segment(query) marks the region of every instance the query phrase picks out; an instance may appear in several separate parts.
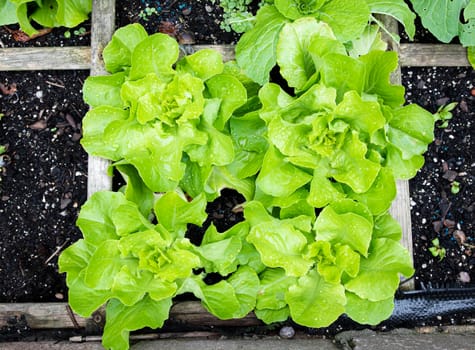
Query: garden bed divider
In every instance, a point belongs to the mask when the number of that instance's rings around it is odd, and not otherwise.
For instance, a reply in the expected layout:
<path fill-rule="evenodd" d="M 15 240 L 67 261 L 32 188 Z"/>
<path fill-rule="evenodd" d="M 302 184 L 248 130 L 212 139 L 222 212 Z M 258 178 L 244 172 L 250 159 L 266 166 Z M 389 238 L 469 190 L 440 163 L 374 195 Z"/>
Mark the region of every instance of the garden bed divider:
<path fill-rule="evenodd" d="M 91 39 L 91 47 L 46 47 L 0 48 L 0 71 L 68 70 L 90 70 L 91 75 L 100 75 L 105 73 L 101 56 L 101 52 L 110 39 L 115 28 L 115 0 L 93 0 Z M 25 317 L 28 326 L 33 329 L 63 329 L 96 327 L 104 322 L 104 313 L 102 308 L 90 318 L 83 318 L 73 313 L 66 302 L 52 302 L 50 303 L 0 303 L 0 327 L 6 326 L 11 318 Z M 466 57 L 466 49 L 459 45 L 443 44 L 396 44 L 387 40 L 391 49 L 398 51 L 400 62 L 398 70 L 393 77 L 393 83 L 401 83 L 400 66 L 420 67 L 425 66 L 471 66 Z M 222 321 L 208 313 L 199 302 L 179 302 L 172 307 L 170 314 L 170 321 L 191 326 L 254 326 L 263 324 L 252 313 L 242 319 Z M 412 243 L 409 189 L 408 181 L 397 181 L 398 193 L 390 212 L 400 223 L 403 229 L 402 243 L 412 254 Z M 107 175 L 108 161 L 97 157 L 88 157 L 88 196 L 97 191 L 112 189 L 112 179 Z M 193 49 L 212 48 L 221 52 L 225 59 L 232 59 L 234 54 L 232 45 L 193 45 Z M 390 31 L 398 28 L 394 20 L 383 18 Z M 407 283 L 406 288 L 413 289 L 413 284 Z"/>

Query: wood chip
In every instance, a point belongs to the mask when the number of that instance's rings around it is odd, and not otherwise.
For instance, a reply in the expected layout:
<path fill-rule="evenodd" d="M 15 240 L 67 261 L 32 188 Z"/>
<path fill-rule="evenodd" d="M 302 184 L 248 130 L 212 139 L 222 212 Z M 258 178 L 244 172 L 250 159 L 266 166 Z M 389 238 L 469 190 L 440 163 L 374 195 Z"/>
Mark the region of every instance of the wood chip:
<path fill-rule="evenodd" d="M 29 124 L 29 128 L 33 129 L 34 130 L 42 130 L 46 128 L 47 126 L 47 121 L 45 120 L 40 120 L 36 122 L 30 125 Z"/>

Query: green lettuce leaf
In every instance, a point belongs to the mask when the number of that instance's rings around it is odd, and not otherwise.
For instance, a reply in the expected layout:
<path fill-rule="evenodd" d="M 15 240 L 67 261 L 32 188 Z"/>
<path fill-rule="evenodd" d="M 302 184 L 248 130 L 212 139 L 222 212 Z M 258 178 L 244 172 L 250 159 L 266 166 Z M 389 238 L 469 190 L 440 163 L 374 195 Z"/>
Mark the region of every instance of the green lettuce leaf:
<path fill-rule="evenodd" d="M 18 22 L 16 14 L 16 6 L 9 0 L 0 0 L 0 25 L 6 25 L 13 24 Z"/>
<path fill-rule="evenodd" d="M 154 206 L 155 214 L 159 223 L 165 227 L 169 232 L 173 232 L 180 237 L 184 237 L 187 227 L 189 223 L 201 226 L 207 216 L 205 211 L 206 207 L 206 200 L 203 194 L 199 195 L 191 201 L 189 201 L 181 195 L 176 192 L 169 192 L 164 194 L 156 201 Z"/>
<path fill-rule="evenodd" d="M 364 256 L 368 256 L 368 251 L 372 236 L 373 228 L 373 218 L 366 206 L 348 199 L 344 199 L 333 203 L 325 207 L 317 218 L 314 228 L 316 232 L 316 240 L 322 240 L 327 241 L 333 244 L 339 243 L 347 245 Z"/>
<path fill-rule="evenodd" d="M 395 241 L 400 241 L 402 237 L 402 230 L 401 226 L 397 220 L 393 218 L 390 214 L 386 213 L 375 218 L 373 236 L 373 238 L 386 238 L 391 239 Z"/>
<path fill-rule="evenodd" d="M 122 190 L 124 194 L 126 199 L 137 204 L 138 208 L 143 216 L 146 218 L 150 216 L 154 203 L 154 193 L 145 185 L 143 181 L 140 177 L 137 171 L 133 166 L 129 165 L 117 165 L 116 168 L 120 173 L 122 177 L 126 182 L 126 186 Z"/>
<path fill-rule="evenodd" d="M 369 190 L 363 193 L 356 193 L 351 190 L 347 190 L 348 197 L 366 205 L 373 215 L 379 215 L 389 210 L 392 202 L 395 199 L 397 191 L 395 177 L 390 169 L 382 167 L 379 172 L 378 175 Z"/>
<path fill-rule="evenodd" d="M 261 170 L 258 175 L 256 182 L 257 186 L 266 193 L 277 197 L 290 195 L 302 186 L 311 181 L 312 176 L 306 172 L 288 162 L 285 161 L 285 157 L 277 150 L 273 147 L 269 147 L 264 157 Z"/>
<path fill-rule="evenodd" d="M 396 53 L 391 51 L 383 51 L 377 50 L 375 51 L 371 51 L 367 54 L 360 57 L 359 61 L 363 62 L 365 66 L 364 83 L 363 91 L 367 94 L 374 95 L 383 100 L 383 103 L 394 108 L 402 106 L 405 101 L 404 95 L 405 91 L 403 86 L 397 85 L 392 85 L 390 82 L 390 75 L 397 67 L 398 61 L 398 57 Z"/>
<path fill-rule="evenodd" d="M 258 11 L 255 24 L 253 28 L 242 35 L 235 48 L 237 62 L 249 77 L 259 84 L 263 84 L 269 81 L 269 73 L 276 63 L 276 53 L 277 43 L 280 31 L 283 26 L 288 20 L 273 6 L 264 6 Z"/>
<path fill-rule="evenodd" d="M 345 307 L 345 313 L 353 320 L 360 324 L 377 325 L 384 320 L 390 317 L 394 308 L 394 297 L 379 301 L 371 301 L 367 299 L 363 299 L 351 292 L 346 292 L 347 303 Z"/>
<path fill-rule="evenodd" d="M 78 277 L 72 282 L 68 284 L 68 301 L 73 311 L 84 317 L 90 317 L 92 313 L 104 304 L 108 300 L 113 297 L 113 293 L 109 290 L 94 289 L 85 284 L 85 271 L 83 270 Z"/>
<path fill-rule="evenodd" d="M 184 56 L 176 65 L 176 70 L 180 72 L 185 72 L 193 75 L 197 77 L 201 80 L 205 81 L 214 76 L 222 73 L 224 69 L 224 65 L 222 57 L 218 51 L 211 49 L 204 49 L 196 52 L 191 55 Z"/>
<path fill-rule="evenodd" d="M 106 70 L 111 73 L 115 73 L 130 68 L 131 64 L 131 55 L 138 43 L 147 38 L 148 34 L 142 26 L 138 24 L 132 24 L 120 28 L 115 31 L 110 42 L 105 47 L 102 54 Z"/>
<path fill-rule="evenodd" d="M 259 278 L 253 269 L 245 266 L 239 268 L 228 280 L 222 280 L 216 284 L 210 285 L 205 284 L 199 276 L 192 277 L 185 280 L 181 288 L 180 293 L 191 292 L 202 301 L 203 306 L 212 314 L 221 319 L 241 318 L 247 315 L 255 306 L 256 300 L 256 296 L 259 286 Z"/>
<path fill-rule="evenodd" d="M 259 290 L 257 294 L 256 310 L 280 310 L 286 307 L 287 303 L 285 300 L 285 294 L 290 286 L 295 285 L 297 278 L 286 274 L 285 270 L 281 268 L 266 268 L 260 275 L 260 283 Z"/>
<path fill-rule="evenodd" d="M 124 104 L 121 98 L 121 87 L 125 80 L 126 76 L 124 72 L 118 72 L 114 74 L 103 76 L 89 76 L 86 80 L 83 87 L 83 95 L 84 101 L 92 107 L 106 105 L 111 107 L 122 108 Z"/>
<path fill-rule="evenodd" d="M 366 0 L 369 7 L 371 13 L 381 14 L 390 16 L 394 18 L 403 25 L 406 32 L 411 40 L 412 40 L 415 34 L 415 26 L 414 21 L 416 16 L 410 9 L 406 3 L 402 0 Z"/>
<path fill-rule="evenodd" d="M 197 253 L 207 261 L 203 264 L 207 273 L 216 272 L 224 276 L 225 276 L 233 272 L 237 269 L 238 261 L 237 259 L 242 247 L 242 239 L 238 236 L 232 236 L 227 238 L 204 244 L 202 243 L 200 247 L 196 248 Z M 205 234 L 205 236 L 211 231 L 217 231 L 213 224 L 208 229 Z"/>
<path fill-rule="evenodd" d="M 475 45 L 473 46 L 469 46 L 467 49 L 467 56 L 470 63 L 475 70 Z"/>
<path fill-rule="evenodd" d="M 311 54 L 309 50 L 312 40 L 315 36 L 321 36 L 332 39 L 335 38 L 331 29 L 325 22 L 317 22 L 314 18 L 306 17 L 291 23 L 284 25 L 279 35 L 279 39 L 277 45 L 277 64 L 281 67 L 280 72 L 291 87 L 295 87 L 298 90 L 302 90 L 308 81 L 316 72 L 315 66 Z"/>
<path fill-rule="evenodd" d="M 471 46 L 475 45 L 475 36 L 473 35 L 475 31 L 475 5 L 473 1 L 463 0 L 410 0 L 413 6 L 415 11 L 421 18 L 423 26 L 426 28 L 439 40 L 446 43 L 450 42 L 454 37 L 459 36 L 461 43 L 465 46 Z M 462 14 L 466 23 L 461 23 Z"/>
<path fill-rule="evenodd" d="M 326 327 L 336 320 L 345 310 L 346 299 L 344 287 L 338 283 L 328 283 L 316 270 L 312 270 L 306 275 L 299 278 L 297 284 L 290 286 L 288 291 L 285 295 L 285 299 L 289 306 L 291 318 L 299 324 L 310 327 Z"/>
<path fill-rule="evenodd" d="M 367 24 L 370 14 L 370 10 L 365 0 L 348 1 L 344 0 L 332 0 L 327 2 L 319 9 L 318 19 L 319 19 L 329 24 L 338 39 L 343 42 L 357 38 L 364 30 Z"/>
<path fill-rule="evenodd" d="M 177 61 L 179 54 L 179 49 L 178 44 L 175 39 L 171 38 L 169 35 L 161 33 L 157 33 L 148 37 L 137 44 L 132 52 L 131 61 L 130 79 L 135 80 L 145 77 L 147 74 L 152 73 L 156 74 L 162 80 L 166 81 L 175 74 L 172 66 Z"/>
<path fill-rule="evenodd" d="M 288 306 L 278 310 L 268 309 L 256 309 L 254 312 L 257 318 L 263 321 L 264 323 L 269 324 L 286 321 L 289 317 L 290 315 L 290 311 Z"/>
<path fill-rule="evenodd" d="M 133 306 L 125 306 L 119 301 L 114 299 L 109 302 L 106 309 L 106 322 L 103 335 L 102 343 L 105 348 L 116 349 L 129 349 L 129 335 L 130 331 L 141 329 L 145 327 L 158 328 L 162 326 L 164 322 L 168 317 L 172 302 L 171 298 L 165 299 L 160 301 L 156 301 L 148 297 L 146 297 Z"/>
<path fill-rule="evenodd" d="M 301 230 L 306 231 L 310 231 L 311 217 L 302 217 L 305 227 L 296 226 L 296 222 L 291 219 L 280 220 L 271 218 L 255 225 L 251 223 L 251 228 L 248 236 L 247 241 L 253 244 L 259 252 L 263 263 L 269 267 L 282 267 L 289 276 L 303 276 L 310 268 L 314 262 L 310 259 L 306 259 L 303 254 L 308 242 L 306 236 Z M 245 218 L 253 206 L 261 205 L 258 201 L 252 206 L 246 206 L 245 211 Z M 264 210 L 262 206 L 259 210 Z"/>
<path fill-rule="evenodd" d="M 345 283 L 345 288 L 359 297 L 374 302 L 385 300 L 391 298 L 394 294 L 399 284 L 399 273 L 409 278 L 414 272 L 410 256 L 407 250 L 402 247 L 399 243 L 391 239 L 383 238 L 378 238 L 373 241 L 367 258 L 361 259 L 359 275 Z"/>
<path fill-rule="evenodd" d="M 86 242 L 96 247 L 100 246 L 104 242 L 110 240 L 115 240 L 119 238 L 117 231 L 112 219 L 112 216 L 116 209 L 123 205 L 129 203 L 125 198 L 122 193 L 107 192 L 96 192 L 91 197 L 83 206 L 81 210 L 76 224 L 81 230 L 84 236 Z"/>
<path fill-rule="evenodd" d="M 45 0 L 41 1 L 35 0 L 2 0 L 0 3 L 0 24 L 8 24 L 19 23 L 21 30 L 30 36 L 37 33 L 37 31 L 30 22 L 34 21 L 43 26 L 50 27 L 58 27 L 63 26 L 71 28 L 76 26 L 88 19 L 89 15 L 92 10 L 92 0 Z M 13 16 L 13 9 L 15 9 L 15 19 Z M 5 20 L 2 16 L 5 15 Z"/>

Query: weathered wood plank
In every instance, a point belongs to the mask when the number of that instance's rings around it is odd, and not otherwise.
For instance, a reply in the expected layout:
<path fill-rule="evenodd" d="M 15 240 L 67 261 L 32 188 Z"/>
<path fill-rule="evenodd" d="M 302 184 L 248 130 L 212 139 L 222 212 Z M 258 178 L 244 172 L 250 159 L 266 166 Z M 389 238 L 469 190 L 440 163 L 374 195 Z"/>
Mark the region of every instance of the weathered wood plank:
<path fill-rule="evenodd" d="M 84 318 L 72 312 L 67 303 L 5 303 L 0 305 L 0 328 L 8 325 L 10 320 L 24 317 L 29 327 L 33 329 L 52 329 L 95 328 L 99 325 L 103 324 L 105 317 L 103 308 L 94 313 L 91 318 Z M 178 302 L 170 310 L 169 322 L 190 326 L 209 326 L 238 327 L 257 326 L 264 324 L 252 313 L 241 319 L 221 320 L 212 315 L 202 307 L 200 302 L 196 301 Z"/>
<path fill-rule="evenodd" d="M 397 194 L 395 199 L 393 202 L 389 211 L 392 216 L 398 221 L 402 229 L 402 235 L 401 244 L 409 251 L 411 259 L 413 255 L 412 230 L 409 188 L 409 180 L 397 180 L 396 184 Z M 398 22 L 391 17 L 384 16 L 381 19 L 385 26 L 390 32 L 397 33 L 398 29 Z M 383 33 L 383 38 L 388 44 L 388 49 L 397 52 L 398 56 L 401 56 L 400 46 L 396 43 L 387 35 Z M 401 84 L 402 80 L 401 67 L 401 60 L 398 66 L 391 76 L 391 82 L 395 84 Z M 409 280 L 400 287 L 404 289 L 414 289 L 414 280 Z"/>
<path fill-rule="evenodd" d="M 420 67 L 429 66 L 452 67 L 464 67 L 471 66 L 467 58 L 467 53 L 466 49 L 460 45 L 452 44 L 421 44 L 409 43 L 407 44 L 400 44 L 399 50 L 400 54 L 400 66 L 409 66 Z"/>
<path fill-rule="evenodd" d="M 33 47 L 31 48 L 8 48 L 0 49 L 0 71 L 5 71 L 52 70 L 70 70 L 91 69 L 91 47 Z M 459 45 L 447 44 L 424 44 L 407 43 L 396 46 L 392 46 L 392 50 L 398 47 L 400 58 L 400 65 L 403 67 L 409 66 L 418 67 L 430 66 L 453 67 L 466 67 L 470 66 L 466 54 L 466 49 Z M 234 59 L 234 45 L 192 45 L 191 48 L 197 50 L 204 48 L 211 48 L 221 52 L 226 60 Z M 100 54 L 102 49 L 98 49 L 94 54 L 95 61 L 102 62 Z"/>
<path fill-rule="evenodd" d="M 110 40 L 115 28 L 115 0 L 94 0 L 91 19 L 92 23 L 91 30 L 91 75 L 94 76 L 106 74 L 102 57 L 102 52 L 104 48 Z M 107 175 L 107 170 L 110 165 L 109 161 L 99 157 L 93 156 L 88 156 L 88 197 L 98 191 L 112 189 L 112 178 Z"/>
<path fill-rule="evenodd" d="M 32 48 L 8 48 L 0 49 L 0 71 L 20 71 L 43 70 L 86 70 L 90 69 L 90 65 L 91 47 L 34 47 Z"/>
<path fill-rule="evenodd" d="M 7 326 L 12 319 L 20 320 L 23 316 L 29 327 L 33 329 L 62 328 L 85 328 L 89 321 L 86 319 L 72 313 L 67 303 L 5 303 L 0 305 L 0 327 Z"/>

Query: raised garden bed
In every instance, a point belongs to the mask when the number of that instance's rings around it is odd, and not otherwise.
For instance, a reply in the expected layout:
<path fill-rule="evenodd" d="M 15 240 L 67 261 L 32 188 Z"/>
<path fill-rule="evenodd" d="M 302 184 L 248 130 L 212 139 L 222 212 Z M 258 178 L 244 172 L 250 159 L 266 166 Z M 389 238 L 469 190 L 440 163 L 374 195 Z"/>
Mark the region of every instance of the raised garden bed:
<path fill-rule="evenodd" d="M 458 86 L 465 84 L 466 90 L 455 96 L 453 87 L 436 93 L 429 85 L 423 71 L 415 71 L 411 68 L 403 68 L 402 82 L 407 86 L 410 98 L 433 111 L 447 98 L 451 101 L 465 101 L 456 109 L 454 118 L 447 128 L 437 130 L 437 139 L 442 142 L 433 144 L 427 159 L 427 165 L 414 181 L 410 193 L 407 182 L 399 182 L 399 194 L 392 211 L 403 225 L 405 245 L 412 251 L 412 239 L 416 248 L 423 247 L 422 252 L 416 251 L 416 287 L 420 287 L 420 280 L 430 281 L 436 274 L 423 267 L 427 258 L 433 262 L 434 271 L 439 267 L 444 277 L 443 282 L 451 283 L 460 282 L 459 274 L 463 271 L 474 281 L 473 259 L 466 249 L 462 251 L 451 236 L 459 223 L 468 238 L 473 237 L 473 203 L 468 203 L 473 194 L 473 146 L 466 138 L 469 149 L 458 148 L 455 141 L 451 143 L 449 135 L 473 135 L 470 118 L 473 114 L 473 86 L 468 85 L 474 78 L 472 70 L 464 68 L 448 70 L 448 75 L 469 83 L 453 83 Z M 72 100 L 70 96 L 60 97 L 61 108 L 56 108 L 53 117 L 46 119 L 46 114 L 53 106 L 41 107 L 38 90 L 45 96 L 56 94 L 62 86 L 80 93 L 80 86 L 63 82 L 62 72 L 39 72 L 35 73 L 43 82 L 33 83 L 30 91 L 22 78 L 24 73 L 13 72 L 2 78 L 1 83 L 8 87 L 18 80 L 16 97 L 27 99 L 36 99 L 38 110 L 32 111 L 31 120 L 19 122 L 11 119 L 8 125 L 2 120 L 2 127 L 13 130 L 13 124 L 22 129 L 17 133 L 28 133 L 40 139 L 47 138 L 53 145 L 64 144 L 69 148 L 66 156 L 83 164 L 85 154 L 78 148 L 77 135 L 81 120 L 86 108 L 82 101 L 64 105 L 62 99 Z M 56 48 L 3 48 L 0 60 L 0 71 L 59 69 L 81 70 L 90 68 L 93 75 L 103 72 L 99 54 L 111 35 L 116 12 L 123 11 L 123 2 L 96 1 L 92 21 L 91 47 L 87 46 Z M 68 238 L 73 242 L 79 236 L 73 222 L 78 208 L 85 199 L 85 170 L 81 165 L 79 170 L 74 171 L 61 164 L 62 170 L 71 176 L 59 176 L 53 168 L 42 171 L 49 179 L 58 179 L 61 184 L 52 184 L 50 180 L 42 180 L 37 183 L 48 183 L 45 198 L 53 201 L 49 208 L 53 210 L 52 214 L 44 213 L 49 219 L 53 218 L 57 226 L 42 233 L 38 230 L 40 241 L 28 240 L 38 251 L 26 255 L 33 255 L 32 260 L 17 259 L 17 271 L 28 276 L 29 271 L 25 265 L 34 264 L 46 266 L 43 270 L 53 277 L 56 273 L 57 253 L 64 248 Z M 53 290 L 48 288 L 42 297 L 37 291 L 21 289 L 26 296 L 16 297 L 10 291 L 2 292 L 2 304 L 0 310 L 0 327 L 9 327 L 9 332 L 21 331 L 26 326 L 20 315 L 25 315 L 28 328 L 89 329 L 101 324 L 102 318 L 86 320 L 76 316 L 72 317 L 65 303 L 38 304 L 7 304 L 11 302 L 34 302 L 62 300 L 66 292 L 61 276 L 52 282 Z M 401 66 L 447 66 L 451 67 L 468 66 L 463 49 L 457 45 L 402 44 L 399 49 Z M 171 321 L 193 328 L 201 326 L 232 326 L 236 327 L 257 326 L 262 324 L 250 316 L 242 320 L 220 321 L 209 315 L 195 302 L 178 303 L 171 312 Z M 434 236 L 433 223 L 442 219 L 453 219 L 455 226 L 442 225 L 442 230 L 449 229 L 449 233 L 441 241 L 449 247 L 446 259 L 440 262 L 428 255 L 427 249 Z M 98 158 L 89 158 L 88 180 L 89 194 L 112 186 L 111 179 L 104 175 L 108 163 Z M 0 204 L 9 210 L 25 206 L 30 198 L 41 196 L 42 191 L 24 190 L 26 199 L 17 204 L 12 198 L 21 200 L 12 185 Z M 17 144 L 18 151 L 7 152 L 9 156 L 13 156 L 12 163 L 7 165 L 7 174 L 24 172 L 17 166 L 26 156 L 19 154 L 27 148 Z M 441 179 L 449 170 L 456 172 L 462 183 L 460 195 L 446 193 L 453 181 L 446 179 L 441 184 Z M 201 44 L 209 44 L 225 53 L 232 52 L 228 46 L 214 46 L 225 42 L 233 43 L 236 39 L 226 34 L 223 38 L 207 42 L 194 35 L 194 40 Z M 440 187 L 440 198 L 430 206 L 424 207 L 430 201 L 421 192 L 423 187 Z M 51 278 L 33 274 L 26 284 L 32 283 L 40 286 Z M 441 215 L 448 201 L 455 208 L 459 208 L 452 218 Z M 2 107 L 13 102 L 16 94 L 1 96 Z M 130 17 L 118 15 L 117 23 L 124 24 L 135 19 L 133 13 Z M 38 227 L 44 227 L 40 220 L 29 226 L 30 234 Z M 47 120 L 44 128 L 35 129 L 32 125 L 42 120 Z M 77 82 L 85 79 L 86 72 L 75 72 Z M 185 25 L 177 30 L 194 32 L 193 27 Z M 187 16 L 182 13 L 168 18 L 174 21 Z M 428 172 L 439 165 L 439 177 Z M 10 290 L 21 288 L 21 281 L 18 285 L 8 283 Z M 416 101 L 418 90 L 429 91 Z M 34 218 L 42 215 L 26 213 L 21 217 Z M 16 237 L 17 233 L 7 226 L 5 231 Z M 7 186 L 14 178 L 2 181 L 1 186 Z M 9 215 L 3 223 L 15 223 Z M 417 230 L 411 227 L 411 203 L 413 221 Z M 452 257 L 459 260 L 462 266 L 452 262 Z M 37 159 L 41 162 L 45 157 L 44 151 Z M 41 166 L 27 164 L 37 171 Z M 435 182 L 428 186 L 426 176 Z M 5 119 L 11 115 L 20 113 L 7 112 Z M 46 239 L 49 247 L 41 248 Z M 448 200 L 442 203 L 444 192 Z M 138 1 L 129 5 L 141 6 Z M 210 6 L 211 2 L 203 2 L 205 6 Z M 414 210 L 420 206 L 426 210 Z M 46 152 L 52 153 L 53 147 Z M 10 276 L 2 280 L 11 280 Z M 416 235 L 411 235 L 411 228 Z M 205 10 L 203 16 L 210 12 Z"/>

